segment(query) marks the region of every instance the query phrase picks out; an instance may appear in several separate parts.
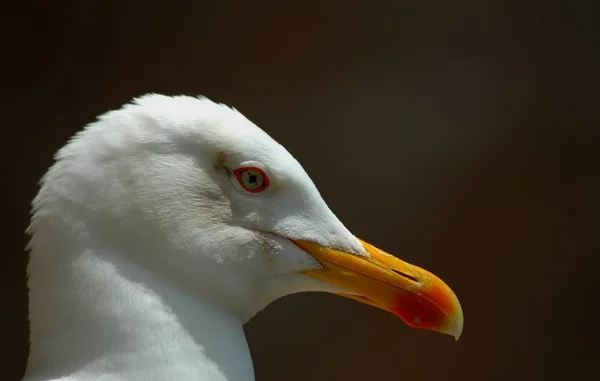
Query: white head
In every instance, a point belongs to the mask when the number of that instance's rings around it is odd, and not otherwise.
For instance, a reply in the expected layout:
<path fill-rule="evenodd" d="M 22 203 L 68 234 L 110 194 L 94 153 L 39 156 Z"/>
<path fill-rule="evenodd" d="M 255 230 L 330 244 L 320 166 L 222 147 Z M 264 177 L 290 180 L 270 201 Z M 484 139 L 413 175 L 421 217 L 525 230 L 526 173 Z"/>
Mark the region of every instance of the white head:
<path fill-rule="evenodd" d="M 35 215 L 30 229 L 34 246 L 38 227 L 49 219 L 67 239 L 79 240 L 120 253 L 137 264 L 174 281 L 191 293 L 246 321 L 272 301 L 284 295 L 304 291 L 334 292 L 393 312 L 412 326 L 448 333 L 458 337 L 462 329 L 462 312 L 455 296 L 443 282 L 431 274 L 391 256 L 356 238 L 333 214 L 302 167 L 285 149 L 237 111 L 204 98 L 147 95 L 116 111 L 107 113 L 76 136 L 57 154 L 57 162 L 44 178 L 44 184 L 35 201 Z"/>

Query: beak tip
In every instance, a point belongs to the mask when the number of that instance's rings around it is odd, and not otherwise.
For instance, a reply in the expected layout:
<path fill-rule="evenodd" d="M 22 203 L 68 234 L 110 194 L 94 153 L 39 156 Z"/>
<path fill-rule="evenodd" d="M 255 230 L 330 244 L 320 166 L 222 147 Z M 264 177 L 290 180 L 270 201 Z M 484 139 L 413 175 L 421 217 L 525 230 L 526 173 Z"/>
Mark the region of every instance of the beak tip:
<path fill-rule="evenodd" d="M 448 322 L 446 326 L 442 328 L 428 328 L 434 331 L 452 336 L 457 342 L 462 335 L 463 329 L 463 316 L 459 315 L 452 318 L 448 318 Z"/>
<path fill-rule="evenodd" d="M 451 318 L 450 317 L 451 323 L 450 329 L 448 333 L 455 338 L 455 341 L 458 341 L 462 335 L 464 323 L 464 316 L 461 307 L 457 299 L 456 301 L 458 310 L 456 314 Z"/>
<path fill-rule="evenodd" d="M 456 341 L 458 341 L 460 338 L 462 334 L 463 330 L 463 319 L 461 315 L 460 324 L 459 324 L 456 325 L 455 336 L 454 334 L 455 340 Z"/>
<path fill-rule="evenodd" d="M 450 304 L 454 306 L 453 310 L 455 311 L 447 315 L 449 322 L 448 329 L 445 333 L 449 334 L 455 338 L 455 342 L 459 340 L 462 334 L 464 325 L 464 316 L 463 312 L 462 307 L 455 294 L 451 292 L 452 297 L 449 299 L 453 301 Z"/>
<path fill-rule="evenodd" d="M 462 326 L 455 326 L 453 336 L 456 342 L 457 341 L 460 339 L 460 338 L 462 334 Z"/>

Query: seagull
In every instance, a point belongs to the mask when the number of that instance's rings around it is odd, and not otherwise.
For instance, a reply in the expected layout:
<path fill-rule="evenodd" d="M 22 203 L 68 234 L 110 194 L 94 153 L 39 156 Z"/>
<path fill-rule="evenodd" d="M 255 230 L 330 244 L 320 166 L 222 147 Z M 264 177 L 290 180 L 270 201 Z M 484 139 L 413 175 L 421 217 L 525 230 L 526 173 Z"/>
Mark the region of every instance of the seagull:
<path fill-rule="evenodd" d="M 254 381 L 253 364 L 242 326 L 270 303 L 288 294 L 311 291 L 332 293 L 388 311 L 412 327 L 440 332 L 458 339 L 463 329 L 463 311 L 455 294 L 442 280 L 428 271 L 405 262 L 354 236 L 332 212 L 301 165 L 286 149 L 234 108 L 201 97 L 149 94 L 136 98 L 118 109 L 105 113 L 78 133 L 55 155 L 55 162 L 40 181 L 40 189 L 32 204 L 28 265 L 30 352 L 24 381 L 156 381 L 175 380 L 198 381 Z"/>

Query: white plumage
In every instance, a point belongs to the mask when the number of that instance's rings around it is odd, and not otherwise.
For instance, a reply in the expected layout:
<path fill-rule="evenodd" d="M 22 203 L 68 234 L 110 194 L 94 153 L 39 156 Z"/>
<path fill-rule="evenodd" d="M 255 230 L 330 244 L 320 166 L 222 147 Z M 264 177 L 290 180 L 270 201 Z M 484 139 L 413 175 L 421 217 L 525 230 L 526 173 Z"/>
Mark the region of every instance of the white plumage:
<path fill-rule="evenodd" d="M 373 250 L 349 232 L 329 209 L 301 165 L 280 145 L 237 111 L 204 98 L 149 95 L 102 116 L 76 136 L 56 155 L 56 162 L 45 176 L 34 204 L 34 213 L 29 230 L 31 255 L 29 267 L 31 350 L 25 381 L 37 380 L 129 380 L 253 380 L 252 363 L 241 325 L 280 296 L 308 290 L 334 292 L 398 313 L 382 299 L 367 285 L 363 294 L 360 281 L 329 277 L 334 274 L 345 276 L 318 253 L 374 263 Z M 427 327 L 458 336 L 462 328 L 462 312 L 451 311 L 450 326 Z M 400 286 L 415 295 L 439 281 L 428 273 L 420 285 Z M 266 188 L 254 193 L 245 188 L 245 181 L 268 181 Z M 411 266 L 400 282 L 408 282 L 407 272 L 423 270 Z M 245 171 L 243 181 L 236 174 L 240 168 Z"/>

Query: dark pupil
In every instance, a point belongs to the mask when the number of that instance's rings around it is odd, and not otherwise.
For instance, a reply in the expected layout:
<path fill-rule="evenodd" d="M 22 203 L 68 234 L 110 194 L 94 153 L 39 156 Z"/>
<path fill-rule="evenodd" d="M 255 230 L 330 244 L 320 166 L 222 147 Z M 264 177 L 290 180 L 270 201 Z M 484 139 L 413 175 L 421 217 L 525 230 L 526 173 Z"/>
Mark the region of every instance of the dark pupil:
<path fill-rule="evenodd" d="M 249 175 L 248 180 L 250 183 L 254 183 L 253 184 L 257 182 L 257 176 L 255 174 L 251 174 L 252 175 Z"/>

